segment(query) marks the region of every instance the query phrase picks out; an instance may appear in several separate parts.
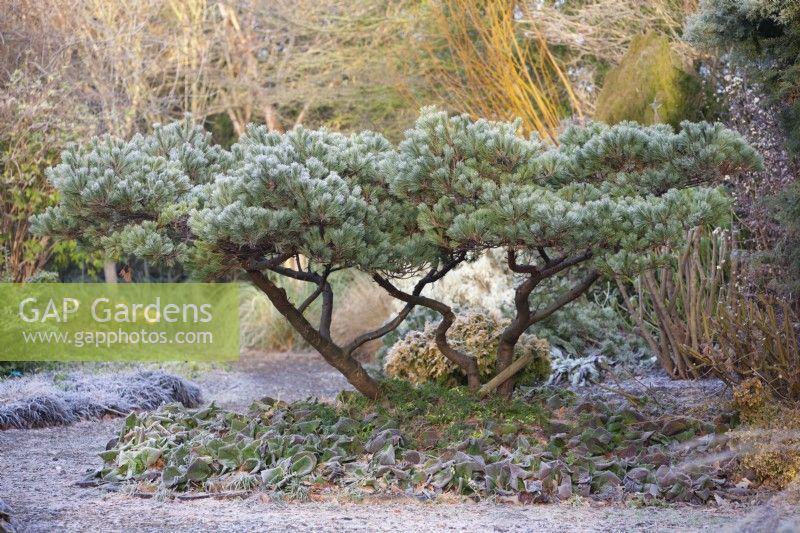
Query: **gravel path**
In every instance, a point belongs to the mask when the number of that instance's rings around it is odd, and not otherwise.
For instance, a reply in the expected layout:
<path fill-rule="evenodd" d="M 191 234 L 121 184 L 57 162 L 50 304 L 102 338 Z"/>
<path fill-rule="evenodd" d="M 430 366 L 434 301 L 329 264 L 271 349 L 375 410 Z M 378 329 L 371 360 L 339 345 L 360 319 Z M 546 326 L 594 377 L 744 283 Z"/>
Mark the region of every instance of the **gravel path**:
<path fill-rule="evenodd" d="M 506 503 L 424 503 L 408 500 L 355 503 L 280 503 L 267 500 L 264 495 L 256 494 L 245 500 L 152 501 L 94 488 L 78 488 L 73 485 L 87 470 L 100 464 L 97 455 L 117 432 L 121 421 L 115 419 L 82 422 L 72 426 L 32 430 L 11 430 L 0 433 L 0 496 L 11 508 L 21 531 L 288 531 L 553 531 L 741 531 L 748 511 L 740 508 L 676 507 L 631 508 L 583 503 L 575 504 L 525 506 Z M 227 408 L 242 408 L 253 400 L 266 395 L 287 400 L 307 397 L 315 390 L 330 398 L 347 384 L 317 356 L 308 354 L 288 354 L 265 357 L 248 357 L 230 372 L 214 371 L 196 380 L 206 391 L 206 397 Z M 744 530 L 758 529 L 765 522 L 751 519 Z"/>
<path fill-rule="evenodd" d="M 194 380 L 203 390 L 205 398 L 226 409 L 242 411 L 247 409 L 252 402 L 265 396 L 286 401 L 300 400 L 313 396 L 326 399 L 333 399 L 341 390 L 353 390 L 342 374 L 327 364 L 317 353 L 298 353 L 290 352 L 269 354 L 245 353 L 231 371 L 215 371 L 204 374 Z"/>

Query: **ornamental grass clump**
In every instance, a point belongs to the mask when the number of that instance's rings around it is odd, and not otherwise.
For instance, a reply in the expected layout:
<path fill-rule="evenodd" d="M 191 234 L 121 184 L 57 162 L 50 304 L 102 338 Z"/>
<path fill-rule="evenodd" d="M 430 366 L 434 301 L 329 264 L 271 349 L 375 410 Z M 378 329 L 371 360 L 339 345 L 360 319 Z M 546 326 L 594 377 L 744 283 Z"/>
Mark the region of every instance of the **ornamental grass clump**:
<path fill-rule="evenodd" d="M 517 344 L 529 328 L 581 296 L 603 274 L 616 269 L 643 268 L 652 264 L 650 250 L 680 241 L 687 228 L 715 220 L 730 210 L 728 198 L 714 183 L 723 176 L 760 165 L 758 156 L 738 135 L 718 125 L 684 123 L 678 134 L 668 126 L 641 126 L 628 122 L 611 127 L 599 124 L 569 128 L 556 146 L 518 136 L 519 123 L 497 123 L 426 109 L 397 148 L 372 131 L 348 135 L 299 127 L 282 134 L 253 125 L 229 151 L 210 144 L 209 135 L 185 120 L 128 141 L 107 137 L 67 150 L 48 176 L 60 195 L 60 202 L 33 221 L 39 235 L 72 238 L 114 256 L 134 255 L 153 261 L 184 264 L 193 275 L 204 280 L 245 273 L 300 335 L 363 394 L 375 400 L 382 390 L 354 356 L 356 349 L 394 330 L 418 304 L 442 315 L 434 335 L 439 352 L 465 372 L 470 389 L 477 390 L 483 381 L 477 359 L 449 343 L 447 333 L 456 318 L 449 306 L 422 293 L 462 262 L 474 260 L 487 250 L 498 249 L 506 256 L 508 269 L 523 278 L 514 295 L 515 315 L 500 335 L 492 384 L 506 397 L 514 390 L 513 374 L 524 366 L 514 359 Z M 347 341 L 336 341 L 331 334 L 335 300 L 330 275 L 350 268 L 368 273 L 381 289 L 406 304 L 384 324 Z M 535 288 L 553 276 L 571 280 L 569 286 L 541 306 L 532 307 L 529 298 Z M 276 281 L 280 276 L 308 283 L 312 290 L 304 300 L 291 300 Z M 416 282 L 411 290 L 399 290 L 397 282 L 412 275 Z M 318 318 L 310 321 L 305 312 L 319 300 Z"/>

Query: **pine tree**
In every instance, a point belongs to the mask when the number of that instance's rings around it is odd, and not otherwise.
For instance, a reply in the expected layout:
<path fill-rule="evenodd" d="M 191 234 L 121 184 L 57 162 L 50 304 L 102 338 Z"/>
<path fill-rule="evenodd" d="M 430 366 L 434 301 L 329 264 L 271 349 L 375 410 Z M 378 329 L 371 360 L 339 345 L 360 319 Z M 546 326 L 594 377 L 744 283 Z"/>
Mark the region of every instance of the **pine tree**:
<path fill-rule="evenodd" d="M 516 317 L 503 333 L 498 350 L 498 374 L 510 366 L 517 341 L 530 325 L 548 316 L 586 291 L 605 271 L 647 267 L 653 248 L 678 242 L 687 227 L 715 220 L 731 208 L 723 190 L 709 186 L 724 175 L 759 165 L 758 156 L 737 135 L 717 125 L 685 123 L 679 134 L 667 126 L 643 127 L 629 123 L 611 127 L 598 124 L 571 128 L 562 135 L 558 147 L 518 136 L 518 124 L 494 123 L 427 109 L 397 148 L 372 131 L 349 135 L 299 127 L 281 135 L 253 125 L 229 152 L 211 144 L 207 134 L 186 120 L 125 141 L 107 136 L 67 150 L 48 176 L 62 196 L 59 204 L 33 220 L 38 233 L 78 239 L 89 247 L 103 247 L 109 254 L 132 254 L 155 261 L 187 264 L 197 277 L 207 279 L 230 273 L 246 273 L 301 335 L 364 394 L 375 399 L 381 390 L 352 355 L 358 347 L 395 329 L 417 304 L 430 308 L 444 316 L 436 331 L 437 344 L 444 355 L 463 368 L 473 389 L 481 385 L 475 358 L 452 347 L 446 337 L 455 315 L 446 304 L 423 295 L 423 290 L 460 264 L 494 247 L 506 250 L 509 269 L 524 277 L 515 295 Z M 386 325 L 339 345 L 329 335 L 335 300 L 329 275 L 348 268 L 369 272 L 378 285 L 406 304 Z M 529 295 L 543 280 L 581 269 L 581 277 L 568 292 L 556 295 L 548 307 L 531 309 Z M 312 283 L 316 288 L 304 302 L 292 302 L 276 283 L 276 275 Z M 322 300 L 318 326 L 306 319 L 305 311 L 317 298 Z M 415 274 L 417 281 L 410 293 L 397 289 L 395 280 Z M 500 390 L 510 395 L 514 379 L 507 379 Z"/>
<path fill-rule="evenodd" d="M 669 125 L 643 126 L 628 122 L 611 127 L 597 123 L 567 129 L 556 146 L 517 136 L 518 125 L 471 120 L 466 116 L 450 117 L 446 113 L 427 108 L 396 151 L 385 158 L 384 171 L 394 194 L 419 214 L 417 232 L 448 257 L 473 257 L 487 249 L 505 249 L 508 268 L 522 278 L 512 303 L 516 317 L 502 334 L 497 356 L 497 374 L 511 366 L 516 344 L 527 329 L 585 293 L 604 272 L 645 269 L 655 263 L 654 249 L 678 245 L 689 227 L 722 221 L 731 210 L 729 197 L 722 188 L 712 186 L 725 176 L 761 165 L 758 154 L 735 133 L 717 124 L 684 122 L 678 134 Z M 465 370 L 474 389 L 479 385 L 475 359 L 448 346 L 446 334 L 454 316 L 443 303 L 403 294 L 387 278 L 376 275 L 374 280 L 399 298 L 435 309 L 444 315 L 436 334 L 441 352 Z M 531 309 L 531 293 L 555 275 L 575 278 L 573 285 L 541 308 Z M 513 389 L 513 378 L 503 382 L 499 391 L 508 396 Z"/>
<path fill-rule="evenodd" d="M 789 148 L 796 153 L 800 153 L 800 100 L 797 95 L 800 90 L 800 3 L 795 0 L 701 0 L 695 14 L 687 20 L 686 39 L 696 46 L 726 54 L 761 82 L 767 93 L 778 102 Z"/>

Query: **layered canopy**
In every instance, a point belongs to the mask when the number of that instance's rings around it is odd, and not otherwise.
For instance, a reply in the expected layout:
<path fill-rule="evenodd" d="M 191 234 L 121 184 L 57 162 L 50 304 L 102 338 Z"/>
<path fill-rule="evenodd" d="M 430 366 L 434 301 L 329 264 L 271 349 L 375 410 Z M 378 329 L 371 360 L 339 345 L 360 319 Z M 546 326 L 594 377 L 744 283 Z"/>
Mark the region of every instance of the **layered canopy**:
<path fill-rule="evenodd" d="M 507 248 L 509 269 L 527 277 L 515 291 L 516 317 L 500 338 L 498 373 L 510 366 L 517 341 L 529 326 L 575 299 L 597 279 L 602 269 L 642 268 L 654 248 L 679 242 L 691 226 L 718 220 L 730 213 L 726 193 L 715 185 L 726 175 L 760 165 L 758 156 L 738 135 L 718 125 L 684 123 L 677 134 L 668 126 L 645 127 L 634 124 L 573 126 L 553 145 L 518 136 L 518 124 L 474 120 L 427 108 L 397 148 L 372 131 L 351 135 L 297 128 L 283 135 L 252 125 L 230 152 L 211 144 L 209 135 L 186 120 L 125 141 L 106 137 L 67 150 L 48 176 L 61 195 L 60 203 L 35 219 L 34 229 L 42 234 L 73 238 L 114 255 L 135 255 L 154 261 L 187 263 L 199 277 L 212 278 L 228 272 L 246 272 L 305 339 L 366 395 L 378 396 L 378 386 L 351 355 L 358 346 L 394 330 L 416 304 L 429 307 L 443 315 L 435 340 L 444 355 L 466 370 L 471 386 L 480 385 L 475 359 L 448 346 L 447 332 L 454 315 L 447 305 L 421 295 L 425 286 L 440 279 L 460 263 L 490 248 Z M 369 272 L 378 285 L 407 304 L 389 323 L 340 347 L 330 339 L 330 328 L 334 295 L 327 276 L 348 267 Z M 587 275 L 541 310 L 530 309 L 530 292 L 549 276 L 564 275 L 578 265 L 590 267 Z M 290 302 L 270 277 L 278 274 L 315 284 L 317 288 L 305 302 Z M 420 272 L 419 281 L 409 294 L 397 289 L 390 280 Z M 303 313 L 318 296 L 323 300 L 318 326 L 312 325 Z"/>
<path fill-rule="evenodd" d="M 685 123 L 678 134 L 666 125 L 642 126 L 635 124 L 573 126 L 564 132 L 557 147 L 517 135 L 517 124 L 477 121 L 428 108 L 396 150 L 382 136 L 369 132 L 350 135 L 297 128 L 285 134 L 269 132 L 262 126 L 252 126 L 230 152 L 210 143 L 210 136 L 187 120 L 156 128 L 150 136 L 135 135 L 129 142 L 105 136 L 63 152 L 62 163 L 51 169 L 48 177 L 61 194 L 61 202 L 36 219 L 37 232 L 102 245 L 112 255 L 131 254 L 158 261 L 185 261 L 197 246 L 202 250 L 206 276 L 296 253 L 335 269 L 352 267 L 389 272 L 426 264 L 441 255 L 497 247 L 557 249 L 566 254 L 592 247 L 595 256 L 628 257 L 680 239 L 684 229 L 726 216 L 730 205 L 723 190 L 714 187 L 724 176 L 758 164 L 758 156 L 737 134 L 718 125 Z"/>
<path fill-rule="evenodd" d="M 515 125 L 470 119 L 465 116 L 449 117 L 443 112 L 427 110 L 399 146 L 386 160 L 383 168 L 394 194 L 418 210 L 419 229 L 429 241 L 445 249 L 464 250 L 505 247 L 535 250 L 540 247 L 568 254 L 591 248 L 596 256 L 628 257 L 683 238 L 684 229 L 724 218 L 729 212 L 729 201 L 724 191 L 716 187 L 724 176 L 758 165 L 758 154 L 735 133 L 719 125 L 685 123 L 678 134 L 666 125 L 646 126 L 626 122 L 612 127 L 600 124 L 570 127 L 559 139 L 559 146 L 545 145 L 535 139 L 526 140 L 517 135 Z"/>

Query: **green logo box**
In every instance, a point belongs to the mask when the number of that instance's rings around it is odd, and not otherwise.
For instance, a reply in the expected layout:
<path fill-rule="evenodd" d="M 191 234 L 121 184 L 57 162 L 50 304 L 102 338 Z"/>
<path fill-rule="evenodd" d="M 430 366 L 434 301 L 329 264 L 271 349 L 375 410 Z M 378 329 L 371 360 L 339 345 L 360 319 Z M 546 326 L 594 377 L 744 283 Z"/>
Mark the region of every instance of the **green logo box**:
<path fill-rule="evenodd" d="M 236 360 L 239 356 L 239 303 L 240 285 L 233 283 L 145 283 L 117 284 L 95 283 L 39 283 L 28 284 L 0 283 L 0 361 L 155 361 L 184 360 L 212 362 Z"/>

